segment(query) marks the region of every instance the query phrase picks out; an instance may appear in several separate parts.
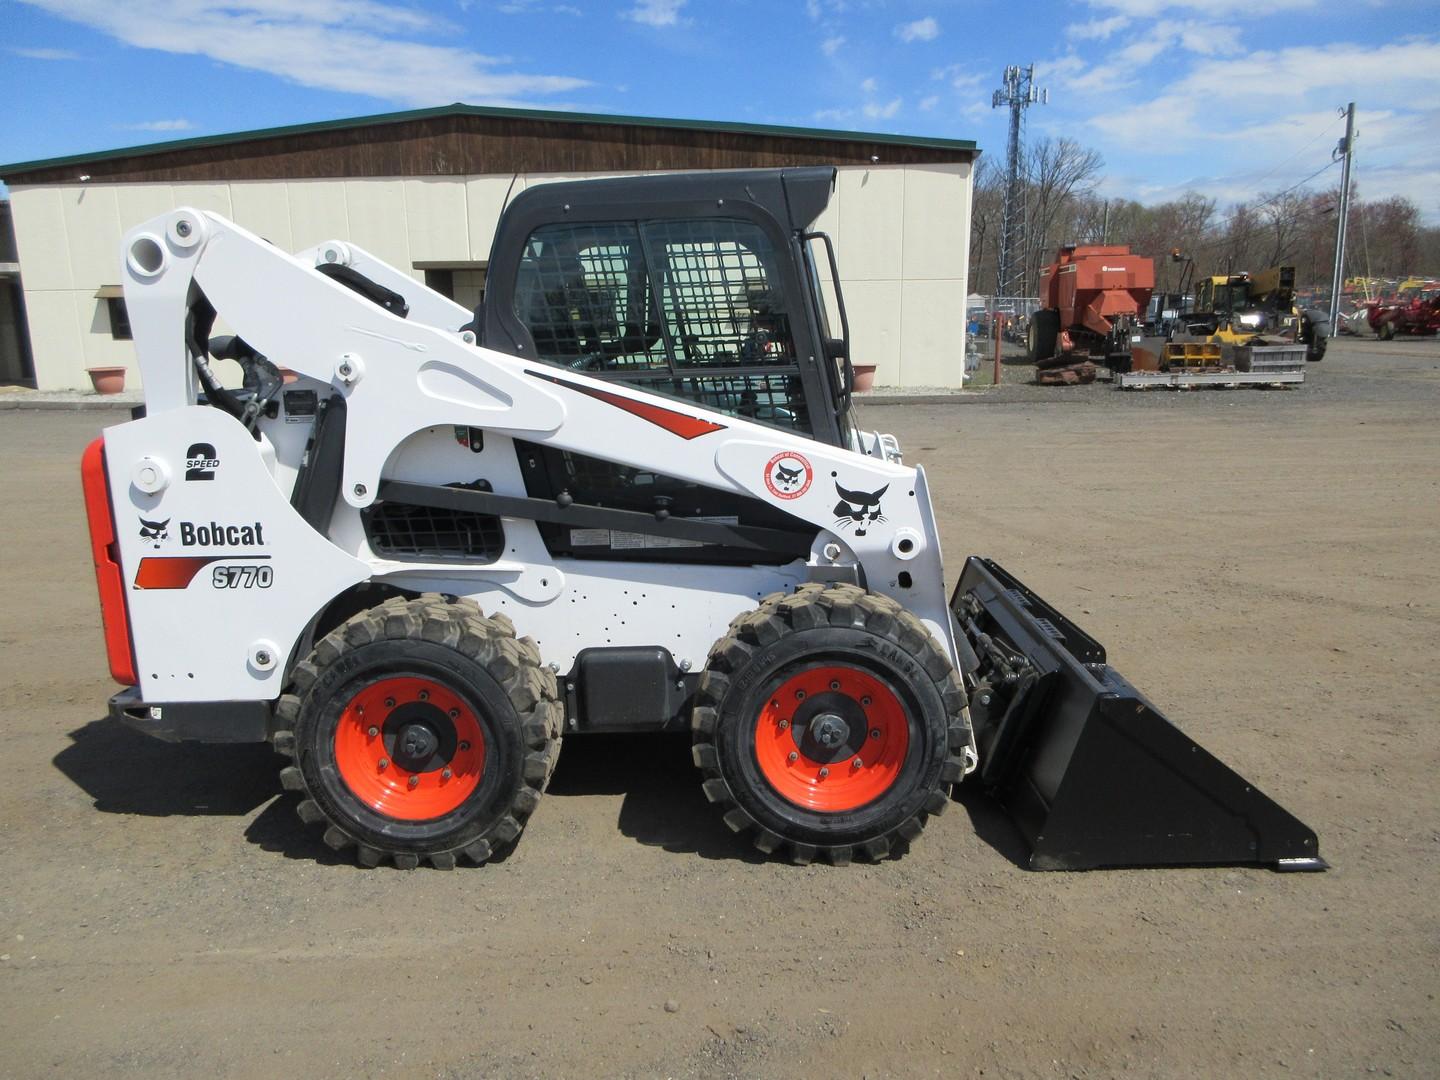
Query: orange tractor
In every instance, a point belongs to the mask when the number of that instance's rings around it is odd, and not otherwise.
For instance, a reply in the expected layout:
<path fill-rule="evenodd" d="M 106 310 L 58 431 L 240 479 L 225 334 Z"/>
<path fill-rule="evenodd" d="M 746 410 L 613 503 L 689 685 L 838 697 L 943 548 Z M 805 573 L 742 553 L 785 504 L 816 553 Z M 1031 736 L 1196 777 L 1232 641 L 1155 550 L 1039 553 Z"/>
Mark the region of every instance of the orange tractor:
<path fill-rule="evenodd" d="M 1037 366 L 1037 381 L 1043 384 L 1074 384 L 1094 381 L 1097 362 L 1115 371 L 1130 371 L 1134 346 L 1140 342 L 1145 314 L 1156 281 L 1153 259 L 1133 254 L 1125 245 L 1071 245 L 1060 248 L 1055 261 L 1041 270 L 1039 287 L 1040 307 L 1031 318 L 1028 335 L 1029 358 Z"/>

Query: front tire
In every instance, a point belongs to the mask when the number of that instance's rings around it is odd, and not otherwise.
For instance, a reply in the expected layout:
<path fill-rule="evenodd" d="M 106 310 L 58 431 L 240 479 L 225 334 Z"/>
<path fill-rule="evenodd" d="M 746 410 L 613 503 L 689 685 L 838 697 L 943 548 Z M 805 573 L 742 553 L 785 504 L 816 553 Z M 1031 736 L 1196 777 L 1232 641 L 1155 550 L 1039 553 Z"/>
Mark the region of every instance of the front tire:
<path fill-rule="evenodd" d="M 291 685 L 277 706 L 275 748 L 295 760 L 280 773 L 283 787 L 304 794 L 297 808 L 303 822 L 324 826 L 323 840 L 334 850 L 354 848 L 360 864 L 372 867 L 387 859 L 407 870 L 423 861 L 450 870 L 462 855 L 478 865 L 514 843 L 539 801 L 558 758 L 563 717 L 554 677 L 543 668 L 533 642 L 515 639 L 513 628 L 503 616 L 484 617 L 475 605 L 429 594 L 416 599 L 395 598 L 356 615 L 324 637 L 293 671 Z"/>
<path fill-rule="evenodd" d="M 705 796 L 721 807 L 728 827 L 751 834 L 756 847 L 768 853 L 784 847 L 796 863 L 811 863 L 818 855 L 839 866 L 859 857 L 879 859 L 898 851 L 920 834 L 928 817 L 945 811 L 951 785 L 963 776 L 970 737 L 963 689 L 948 657 L 918 619 L 890 598 L 849 585 L 808 584 L 790 595 L 776 594 L 736 620 L 712 650 L 700 682 L 692 723 L 693 757 L 703 774 Z"/>

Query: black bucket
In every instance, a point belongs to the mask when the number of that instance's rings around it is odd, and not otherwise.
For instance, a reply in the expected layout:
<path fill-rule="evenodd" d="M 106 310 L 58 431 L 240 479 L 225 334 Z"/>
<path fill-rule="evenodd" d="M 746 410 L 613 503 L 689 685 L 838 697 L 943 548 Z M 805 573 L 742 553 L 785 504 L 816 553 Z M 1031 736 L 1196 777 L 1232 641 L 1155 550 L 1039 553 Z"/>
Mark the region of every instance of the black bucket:
<path fill-rule="evenodd" d="M 979 780 L 1009 812 L 1031 848 L 1031 868 L 1076 870 L 1106 867 L 1177 865 L 1264 865 L 1280 870 L 1324 870 L 1314 832 L 1188 737 L 1107 663 L 1104 649 L 991 560 L 969 557 L 950 603 L 968 683 L 973 686 L 971 711 L 980 757 Z"/>

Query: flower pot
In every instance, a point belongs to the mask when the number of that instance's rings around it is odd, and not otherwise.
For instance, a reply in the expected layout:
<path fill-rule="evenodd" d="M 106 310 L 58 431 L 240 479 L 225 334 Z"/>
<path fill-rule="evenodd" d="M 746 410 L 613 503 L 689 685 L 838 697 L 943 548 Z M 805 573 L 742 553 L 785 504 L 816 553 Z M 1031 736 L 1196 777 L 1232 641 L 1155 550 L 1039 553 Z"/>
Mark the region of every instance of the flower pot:
<path fill-rule="evenodd" d="M 876 369 L 876 365 L 853 365 L 854 374 L 853 385 L 854 392 L 860 393 L 867 392 L 873 388 Z"/>
<path fill-rule="evenodd" d="M 123 392 L 125 384 L 126 368 L 122 366 L 104 366 L 87 368 L 95 392 L 104 395 L 117 394 Z"/>

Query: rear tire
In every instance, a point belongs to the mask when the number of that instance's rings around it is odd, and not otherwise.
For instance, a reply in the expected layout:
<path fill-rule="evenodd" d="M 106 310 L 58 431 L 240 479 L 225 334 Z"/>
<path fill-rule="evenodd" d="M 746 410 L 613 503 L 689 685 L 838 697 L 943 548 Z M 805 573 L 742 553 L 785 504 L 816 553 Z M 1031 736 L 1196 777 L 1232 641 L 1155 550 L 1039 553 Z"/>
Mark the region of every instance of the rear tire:
<path fill-rule="evenodd" d="M 1038 363 L 1054 356 L 1057 348 L 1059 331 L 1059 312 L 1054 309 L 1038 309 L 1031 317 L 1027 335 L 1028 352 L 1031 363 Z"/>
<path fill-rule="evenodd" d="M 293 671 L 291 685 L 277 704 L 274 748 L 295 760 L 280 773 L 283 786 L 304 795 L 296 810 L 304 823 L 323 826 L 325 843 L 337 850 L 354 848 L 359 862 L 368 867 L 387 860 L 407 870 L 423 861 L 450 870 L 462 856 L 478 864 L 514 844 L 547 785 L 559 754 L 563 716 L 553 675 L 543 668 L 534 643 L 517 638 L 504 616 L 484 617 L 475 605 L 429 594 L 416 599 L 394 598 L 358 614 L 325 636 Z"/>
<path fill-rule="evenodd" d="M 751 834 L 755 846 L 768 854 L 785 847 L 793 861 L 806 864 L 819 856 L 839 866 L 858 858 L 880 859 L 900 851 L 921 832 L 928 817 L 945 811 L 952 783 L 962 779 L 970 737 L 964 691 L 948 657 L 917 618 L 892 599 L 847 584 L 806 584 L 793 593 L 769 596 L 753 611 L 736 618 L 712 650 L 700 682 L 692 723 L 693 755 L 708 799 L 720 806 L 728 827 Z"/>

